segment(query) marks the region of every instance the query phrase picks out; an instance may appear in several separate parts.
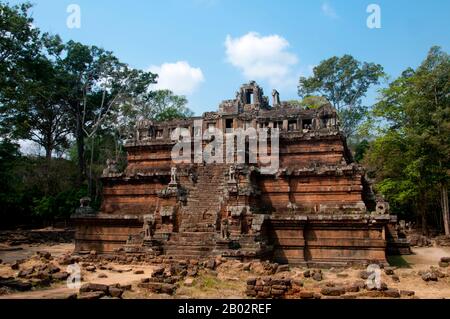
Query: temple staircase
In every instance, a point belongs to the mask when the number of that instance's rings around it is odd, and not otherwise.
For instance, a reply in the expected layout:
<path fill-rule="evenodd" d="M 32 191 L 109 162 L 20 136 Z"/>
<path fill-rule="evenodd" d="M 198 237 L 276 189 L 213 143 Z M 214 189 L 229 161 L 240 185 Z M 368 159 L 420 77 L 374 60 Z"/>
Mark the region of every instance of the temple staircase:
<path fill-rule="evenodd" d="M 225 192 L 225 174 L 228 169 L 228 165 L 216 164 L 215 165 L 199 166 L 197 170 L 197 182 L 188 188 L 187 206 L 182 207 L 181 214 L 181 221 L 178 233 L 171 234 L 171 238 L 165 245 L 165 254 L 177 258 L 196 258 L 208 256 L 214 250 L 216 234 L 220 228 L 220 214 L 224 202 Z"/>

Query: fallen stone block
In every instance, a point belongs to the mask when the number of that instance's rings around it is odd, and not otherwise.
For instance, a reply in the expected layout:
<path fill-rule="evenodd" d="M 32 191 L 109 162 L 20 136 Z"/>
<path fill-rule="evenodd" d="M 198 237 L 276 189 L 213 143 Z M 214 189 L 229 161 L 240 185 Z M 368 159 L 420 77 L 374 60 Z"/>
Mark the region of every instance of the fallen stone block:
<path fill-rule="evenodd" d="M 314 299 L 315 297 L 313 292 L 303 291 L 299 293 L 299 297 L 302 299 Z"/>
<path fill-rule="evenodd" d="M 321 272 L 315 272 L 312 277 L 315 281 L 321 281 L 323 280 L 323 276 Z"/>
<path fill-rule="evenodd" d="M 58 281 L 63 281 L 67 279 L 70 275 L 69 273 L 65 272 L 60 272 L 52 275 L 53 280 Z"/>
<path fill-rule="evenodd" d="M 325 287 L 321 289 L 321 294 L 325 296 L 340 296 L 346 293 L 346 289 L 343 287 Z"/>
<path fill-rule="evenodd" d="M 96 267 L 92 265 L 87 266 L 85 267 L 86 271 L 93 272 L 94 272 L 96 271 Z"/>
<path fill-rule="evenodd" d="M 109 287 L 108 291 L 110 296 L 116 298 L 121 298 L 124 292 L 124 290 L 120 288 L 116 287 Z"/>
<path fill-rule="evenodd" d="M 44 251 L 40 252 L 38 252 L 36 253 L 38 257 L 39 256 L 41 258 L 43 258 L 49 260 L 51 257 L 51 253 Z"/>
<path fill-rule="evenodd" d="M 193 286 L 194 280 L 193 278 L 186 278 L 184 282 L 184 285 L 188 287 L 189 287 Z"/>
<path fill-rule="evenodd" d="M 84 300 L 94 300 L 99 299 L 105 296 L 105 293 L 101 291 L 94 291 L 90 292 L 83 292 L 78 295 L 77 299 Z"/>
<path fill-rule="evenodd" d="M 400 294 L 398 290 L 396 289 L 390 289 L 383 291 L 383 296 L 389 298 L 400 298 Z"/>
<path fill-rule="evenodd" d="M 427 273 L 422 274 L 421 278 L 423 278 L 421 279 L 427 282 L 432 281 L 436 281 L 434 282 L 438 281 L 438 277 L 435 273 L 429 272 L 425 272 Z"/>
<path fill-rule="evenodd" d="M 20 292 L 28 291 L 32 289 L 32 285 L 30 282 L 17 280 L 13 279 L 9 279 L 3 280 L 4 279 L 0 280 L 0 287 L 5 287 L 9 288 L 13 290 L 22 291 Z"/>
<path fill-rule="evenodd" d="M 370 272 L 366 271 L 362 271 L 359 273 L 359 277 L 362 279 L 367 280 L 371 274 Z"/>
<path fill-rule="evenodd" d="M 285 272 L 289 272 L 290 268 L 289 265 L 279 265 L 277 268 L 276 273 Z"/>
<path fill-rule="evenodd" d="M 20 266 L 20 265 L 17 261 L 15 262 L 11 265 L 11 269 L 14 270 L 19 270 Z"/>
<path fill-rule="evenodd" d="M 109 293 L 108 292 L 108 286 L 103 284 L 87 283 L 88 284 L 84 284 L 80 289 L 80 293 L 89 292 L 102 292 L 105 294 Z"/>
<path fill-rule="evenodd" d="M 246 283 L 248 284 L 246 285 L 256 285 L 256 283 L 257 279 L 252 277 L 253 278 L 248 278 Z"/>
<path fill-rule="evenodd" d="M 360 291 L 360 286 L 356 285 L 349 285 L 351 286 L 346 286 L 345 288 L 346 292 L 351 293 L 355 293 Z"/>
<path fill-rule="evenodd" d="M 402 296 L 406 296 L 410 297 L 415 295 L 415 292 L 413 291 L 404 290 L 400 290 L 400 295 Z"/>

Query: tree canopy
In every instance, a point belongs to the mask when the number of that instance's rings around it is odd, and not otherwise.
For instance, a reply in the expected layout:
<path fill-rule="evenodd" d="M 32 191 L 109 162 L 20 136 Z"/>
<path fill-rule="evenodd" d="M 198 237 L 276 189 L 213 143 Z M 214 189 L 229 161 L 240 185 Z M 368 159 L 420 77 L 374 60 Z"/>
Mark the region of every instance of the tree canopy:
<path fill-rule="evenodd" d="M 320 96 L 326 99 L 337 109 L 340 119 L 342 129 L 346 137 L 352 136 L 359 125 L 365 117 L 368 107 L 362 104 L 362 100 L 371 86 L 379 84 L 381 79 L 385 74 L 381 65 L 367 62 L 360 62 L 350 55 L 345 55 L 341 57 L 332 57 L 323 61 L 313 69 L 313 75 L 309 77 L 301 77 L 299 81 L 298 92 L 299 96 L 305 99 L 311 98 L 312 95 Z"/>

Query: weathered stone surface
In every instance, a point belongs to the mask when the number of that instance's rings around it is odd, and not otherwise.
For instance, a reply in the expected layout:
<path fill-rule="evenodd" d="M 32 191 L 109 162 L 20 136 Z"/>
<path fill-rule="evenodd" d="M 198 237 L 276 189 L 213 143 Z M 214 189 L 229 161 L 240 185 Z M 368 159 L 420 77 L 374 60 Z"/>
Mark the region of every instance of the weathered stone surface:
<path fill-rule="evenodd" d="M 359 273 L 359 277 L 362 279 L 368 280 L 367 279 L 369 278 L 370 274 L 370 272 L 366 271 L 362 271 Z"/>
<path fill-rule="evenodd" d="M 396 289 L 388 289 L 384 291 L 383 292 L 383 296 L 389 298 L 400 298 L 400 294 L 398 290 Z"/>
<path fill-rule="evenodd" d="M 32 289 L 32 285 L 30 282 L 26 281 L 17 280 L 11 279 L 0 279 L 0 287 L 6 287 L 14 290 L 21 291 L 28 291 Z"/>
<path fill-rule="evenodd" d="M 186 278 L 184 282 L 184 285 L 188 287 L 189 287 L 193 286 L 194 280 L 194 278 Z"/>
<path fill-rule="evenodd" d="M 424 273 L 421 277 L 424 281 L 428 282 L 429 281 L 438 281 L 438 277 L 435 273 L 431 272 L 428 272 Z"/>
<path fill-rule="evenodd" d="M 110 287 L 108 288 L 109 294 L 110 296 L 116 298 L 121 298 L 124 292 L 124 290 L 120 288 L 114 287 Z"/>
<path fill-rule="evenodd" d="M 313 292 L 306 291 L 302 291 L 299 293 L 299 297 L 302 299 L 314 299 L 315 297 Z"/>
<path fill-rule="evenodd" d="M 51 259 L 51 253 L 44 251 L 40 252 L 37 252 L 37 256 L 39 256 L 40 257 L 48 260 Z"/>
<path fill-rule="evenodd" d="M 83 292 L 78 295 L 77 299 L 82 300 L 92 300 L 99 299 L 105 296 L 105 293 L 101 291 L 92 291 L 88 292 Z"/>
<path fill-rule="evenodd" d="M 162 275 L 164 273 L 165 269 L 164 267 L 157 267 L 153 270 L 152 275 L 155 276 Z"/>
<path fill-rule="evenodd" d="M 391 276 L 389 275 L 394 275 L 394 269 L 390 267 L 386 267 L 388 268 L 385 268 L 385 274 Z"/>
<path fill-rule="evenodd" d="M 85 269 L 90 272 L 94 272 L 96 271 L 96 267 L 92 265 L 88 265 L 90 266 L 86 266 Z"/>
<path fill-rule="evenodd" d="M 279 265 L 277 268 L 276 273 L 284 272 L 288 272 L 290 270 L 289 265 Z"/>
<path fill-rule="evenodd" d="M 404 290 L 400 290 L 400 295 L 402 296 L 406 296 L 410 297 L 415 295 L 415 292 L 413 291 Z"/>
<path fill-rule="evenodd" d="M 15 262 L 11 265 L 11 269 L 14 270 L 19 270 L 20 266 L 20 265 L 17 261 Z"/>
<path fill-rule="evenodd" d="M 67 279 L 70 275 L 69 273 L 65 272 L 59 272 L 57 273 L 52 275 L 53 280 L 58 281 L 63 281 Z"/>
<path fill-rule="evenodd" d="M 322 281 L 323 279 L 323 274 L 320 272 L 315 272 L 312 277 L 315 281 Z"/>
<path fill-rule="evenodd" d="M 247 280 L 247 285 L 254 285 L 252 286 L 256 285 L 256 283 L 257 279 L 255 278 L 250 278 L 248 279 Z"/>
<path fill-rule="evenodd" d="M 360 287 L 357 285 L 349 285 L 351 286 L 346 286 L 345 288 L 346 292 L 351 293 L 359 292 L 360 291 Z"/>
<path fill-rule="evenodd" d="M 346 293 L 346 289 L 343 287 L 325 287 L 321 289 L 321 294 L 325 296 L 340 296 Z"/>
<path fill-rule="evenodd" d="M 108 285 L 91 283 L 86 283 L 88 284 L 84 284 L 80 289 L 80 293 L 89 292 L 102 292 L 105 294 L 109 293 L 108 292 Z"/>
<path fill-rule="evenodd" d="M 35 271 L 34 267 L 31 268 L 19 271 L 18 275 L 16 275 L 20 278 L 27 278 L 31 276 L 34 272 Z"/>

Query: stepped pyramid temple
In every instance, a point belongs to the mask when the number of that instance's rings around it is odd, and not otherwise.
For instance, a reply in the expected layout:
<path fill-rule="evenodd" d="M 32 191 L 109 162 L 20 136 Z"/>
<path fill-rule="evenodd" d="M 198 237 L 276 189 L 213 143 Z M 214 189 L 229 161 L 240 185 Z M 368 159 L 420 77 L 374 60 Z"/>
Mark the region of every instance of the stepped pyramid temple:
<path fill-rule="evenodd" d="M 370 263 L 386 263 L 387 252 L 401 253 L 409 249 L 407 243 L 397 235 L 396 217 L 389 214 L 388 204 L 374 195 L 361 166 L 355 163 L 340 130 L 336 111 L 330 104 L 317 109 L 305 109 L 280 101 L 278 92 L 273 90 L 271 104 L 255 81 L 242 86 L 234 99 L 222 102 L 217 112 L 209 112 L 200 117 L 162 122 L 147 120 L 136 123 L 135 130 L 126 143 L 128 162 L 124 171 L 118 171 L 115 161 L 109 160 L 103 175 L 103 203 L 100 212 L 93 212 L 85 200 L 73 218 L 76 228 L 76 251 L 80 253 L 96 250 L 99 254 L 124 253 L 187 259 L 217 256 L 242 260 L 260 259 L 299 265 L 340 265 Z M 242 129 L 258 133 L 244 136 L 244 152 L 230 153 L 238 143 L 233 132 Z M 223 138 L 210 132 L 224 131 Z M 177 149 L 182 139 L 184 148 L 181 152 Z M 174 153 L 182 156 L 182 160 L 174 160 Z M 185 132 L 174 138 L 174 131 Z M 222 159 L 211 163 L 211 157 Z"/>

